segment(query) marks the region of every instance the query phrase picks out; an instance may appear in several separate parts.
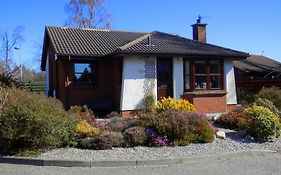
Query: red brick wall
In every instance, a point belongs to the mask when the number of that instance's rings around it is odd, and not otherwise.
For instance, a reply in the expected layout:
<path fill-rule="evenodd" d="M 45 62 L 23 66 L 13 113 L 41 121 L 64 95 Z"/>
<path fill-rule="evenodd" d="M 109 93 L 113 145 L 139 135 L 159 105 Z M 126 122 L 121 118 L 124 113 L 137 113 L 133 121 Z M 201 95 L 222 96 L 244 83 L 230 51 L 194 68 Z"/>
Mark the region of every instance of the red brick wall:
<path fill-rule="evenodd" d="M 193 92 L 187 93 L 182 95 L 182 98 L 186 99 L 193 104 L 196 110 L 196 112 L 209 113 L 215 113 L 226 112 L 227 108 L 226 97 L 226 92 L 224 91 L 215 93 L 211 92 Z"/>

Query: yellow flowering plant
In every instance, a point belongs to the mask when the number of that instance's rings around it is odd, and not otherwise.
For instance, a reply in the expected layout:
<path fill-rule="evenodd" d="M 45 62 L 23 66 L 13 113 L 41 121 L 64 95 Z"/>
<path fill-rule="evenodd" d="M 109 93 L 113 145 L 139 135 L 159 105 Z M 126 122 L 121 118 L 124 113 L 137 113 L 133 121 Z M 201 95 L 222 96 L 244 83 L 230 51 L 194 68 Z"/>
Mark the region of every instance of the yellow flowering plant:
<path fill-rule="evenodd" d="M 100 132 L 101 132 L 99 128 L 92 127 L 89 123 L 84 120 L 80 120 L 77 124 L 75 130 L 81 137 L 89 137 L 100 134 Z"/>
<path fill-rule="evenodd" d="M 192 104 L 187 101 L 189 100 L 181 99 L 174 99 L 170 97 L 166 98 L 163 98 L 157 102 L 157 112 L 160 112 L 168 110 L 172 110 L 188 112 L 195 112 L 195 108 Z"/>

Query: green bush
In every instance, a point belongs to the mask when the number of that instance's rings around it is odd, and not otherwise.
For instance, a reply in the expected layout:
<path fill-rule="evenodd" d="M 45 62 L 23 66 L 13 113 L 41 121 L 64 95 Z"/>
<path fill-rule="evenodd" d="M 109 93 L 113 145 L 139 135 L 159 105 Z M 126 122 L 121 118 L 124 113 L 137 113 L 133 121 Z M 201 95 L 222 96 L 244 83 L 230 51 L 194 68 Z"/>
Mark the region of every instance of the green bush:
<path fill-rule="evenodd" d="M 154 111 L 156 106 L 155 101 L 156 103 L 155 98 L 155 96 L 153 94 L 149 94 L 145 96 L 143 100 L 143 104 L 144 104 L 145 111 L 150 112 Z"/>
<path fill-rule="evenodd" d="M 247 126 L 248 125 L 250 121 L 248 117 L 244 114 L 244 108 L 241 107 L 241 108 L 236 109 L 225 114 L 223 114 L 214 122 L 217 124 L 221 125 L 226 128 L 236 130 L 242 129 L 242 128 Z"/>
<path fill-rule="evenodd" d="M 65 146 L 75 146 L 77 142 L 77 134 L 75 131 L 75 127 L 76 121 L 65 112 L 60 102 L 54 99 L 45 97 L 46 95 L 29 92 L 25 90 L 21 90 L 14 88 L 6 88 L 0 87 L 1 104 L 0 113 L 0 151 L 3 153 L 12 154 L 21 151 L 42 149 Z"/>
<path fill-rule="evenodd" d="M 255 93 L 251 92 L 252 91 L 247 91 L 239 89 L 237 89 L 237 97 L 238 103 L 243 105 L 247 105 L 251 103 L 255 100 Z"/>
<path fill-rule="evenodd" d="M 258 106 L 262 106 L 269 109 L 270 111 L 279 116 L 279 118 L 281 117 L 281 113 L 271 101 L 267 99 L 263 98 L 257 98 L 254 102 L 254 104 Z"/>
<path fill-rule="evenodd" d="M 142 124 L 144 127 L 152 129 L 157 135 L 162 136 L 167 136 L 169 141 L 173 142 L 177 145 L 185 145 L 190 143 L 194 143 L 201 142 L 199 143 L 208 142 L 212 142 L 214 138 L 214 131 L 212 127 L 207 120 L 200 115 L 196 113 L 191 113 L 180 111 L 174 111 L 169 110 L 159 113 L 144 113 L 139 116 Z"/>
<path fill-rule="evenodd" d="M 140 126 L 135 126 L 127 129 L 123 132 L 124 138 L 126 145 L 132 147 L 132 146 L 145 145 L 145 144 L 147 140 L 147 136 L 145 132 L 145 128 L 144 128 Z"/>
<path fill-rule="evenodd" d="M 248 127 L 249 134 L 261 141 L 267 141 L 273 137 L 279 137 L 280 133 L 281 125 L 280 125 L 278 116 L 273 113 L 268 109 L 264 107 L 260 106 L 256 106 L 254 105 L 251 107 L 249 107 L 245 109 L 245 115 L 251 119 L 250 123 Z"/>
<path fill-rule="evenodd" d="M 256 97 L 257 98 L 264 98 L 269 100 L 276 106 L 279 111 L 281 111 L 281 90 L 277 87 L 272 87 L 270 88 L 264 88 L 260 91 L 259 92 Z"/>

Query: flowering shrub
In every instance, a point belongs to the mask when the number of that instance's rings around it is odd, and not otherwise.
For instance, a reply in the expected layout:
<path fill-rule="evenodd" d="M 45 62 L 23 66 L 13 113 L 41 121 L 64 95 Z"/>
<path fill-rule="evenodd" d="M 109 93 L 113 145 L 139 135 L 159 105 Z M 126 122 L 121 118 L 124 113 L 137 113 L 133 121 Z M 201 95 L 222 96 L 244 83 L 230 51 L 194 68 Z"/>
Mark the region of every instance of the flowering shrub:
<path fill-rule="evenodd" d="M 95 121 L 95 117 L 92 111 L 85 105 L 83 106 L 71 106 L 71 107 L 68 111 L 68 113 L 77 117 L 81 120 L 85 120 L 87 122 L 92 125 Z"/>
<path fill-rule="evenodd" d="M 212 142 L 214 138 L 213 136 L 214 132 L 212 127 L 207 120 L 206 120 L 201 116 L 195 113 L 189 113 L 181 111 L 172 111 L 168 110 L 160 113 L 145 113 L 139 116 L 142 124 L 145 128 L 149 128 L 152 130 L 147 130 L 146 132 L 149 138 L 157 138 L 157 136 L 163 136 L 162 140 L 165 140 L 165 137 L 172 143 L 177 145 L 178 142 L 183 143 L 179 145 L 185 145 L 191 143 L 200 142 Z M 183 141 L 189 139 L 189 141 Z"/>
<path fill-rule="evenodd" d="M 100 129 L 92 127 L 87 121 L 83 120 L 82 120 L 78 122 L 76 126 L 75 130 L 82 138 L 85 137 L 90 137 L 96 135 L 97 135 L 101 132 Z"/>
<path fill-rule="evenodd" d="M 148 128 L 148 129 L 145 130 L 145 132 L 148 138 L 148 144 L 151 146 L 155 146 L 159 147 L 168 146 L 170 145 L 170 141 L 169 141 L 167 136 L 166 135 L 164 136 L 159 136 L 156 134 L 155 133 L 153 130 Z"/>
<path fill-rule="evenodd" d="M 259 140 L 263 141 L 267 141 L 272 137 L 276 137 L 276 138 L 280 136 L 280 131 L 281 127 L 278 116 L 273 113 L 268 109 L 264 107 L 260 106 L 253 105 L 252 107 L 249 107 L 245 109 L 245 115 L 251 119 L 248 129 L 250 134 L 255 137 Z"/>
<path fill-rule="evenodd" d="M 147 140 L 147 136 L 145 132 L 145 128 L 139 126 L 136 126 L 129 128 L 124 131 L 123 133 L 125 142 L 126 142 L 127 146 L 132 146 L 145 145 Z"/>
<path fill-rule="evenodd" d="M 272 112 L 278 116 L 279 116 L 279 118 L 281 117 L 281 113 L 276 107 L 273 103 L 273 102 L 265 98 L 257 98 L 254 102 L 254 104 L 258 106 L 262 106 L 267 108 Z"/>
<path fill-rule="evenodd" d="M 215 122 L 217 124 L 221 125 L 226 128 L 231 129 L 238 130 L 244 128 L 249 124 L 250 120 L 244 113 L 244 108 L 239 108 L 235 110 L 234 110 L 220 116 Z"/>
<path fill-rule="evenodd" d="M 170 97 L 166 98 L 163 98 L 159 101 L 157 103 L 157 112 L 161 112 L 167 110 L 175 110 L 179 111 L 180 110 L 186 112 L 194 112 L 195 110 L 194 106 L 186 100 L 182 99 L 177 100 Z"/>

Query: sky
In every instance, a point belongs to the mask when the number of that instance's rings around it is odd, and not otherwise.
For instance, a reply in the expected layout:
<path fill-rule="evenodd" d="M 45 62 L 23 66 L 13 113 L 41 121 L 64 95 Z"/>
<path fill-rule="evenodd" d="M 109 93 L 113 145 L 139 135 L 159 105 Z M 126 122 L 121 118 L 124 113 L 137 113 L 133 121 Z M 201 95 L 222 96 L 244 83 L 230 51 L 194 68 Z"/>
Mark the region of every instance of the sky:
<path fill-rule="evenodd" d="M 114 30 L 138 31 L 143 32 L 159 31 L 163 32 L 177 34 L 192 39 L 192 30 L 191 25 L 195 23 L 198 15 L 202 16 L 202 22 L 207 24 L 207 42 L 216 45 L 241 51 L 252 54 L 263 55 L 281 62 L 281 0 L 178 0 L 169 1 L 165 0 L 106 0 L 105 7 L 111 15 L 110 21 Z M 68 0 L 0 0 L 0 31 L 6 30 L 11 34 L 16 26 L 24 26 L 24 30 L 22 34 L 25 41 L 15 47 L 20 47 L 20 51 L 14 49 L 10 56 L 14 63 L 19 64 L 20 55 L 23 64 L 32 69 L 40 70 L 40 59 L 42 50 L 44 31 L 44 26 L 63 26 L 68 16 L 64 10 Z"/>

